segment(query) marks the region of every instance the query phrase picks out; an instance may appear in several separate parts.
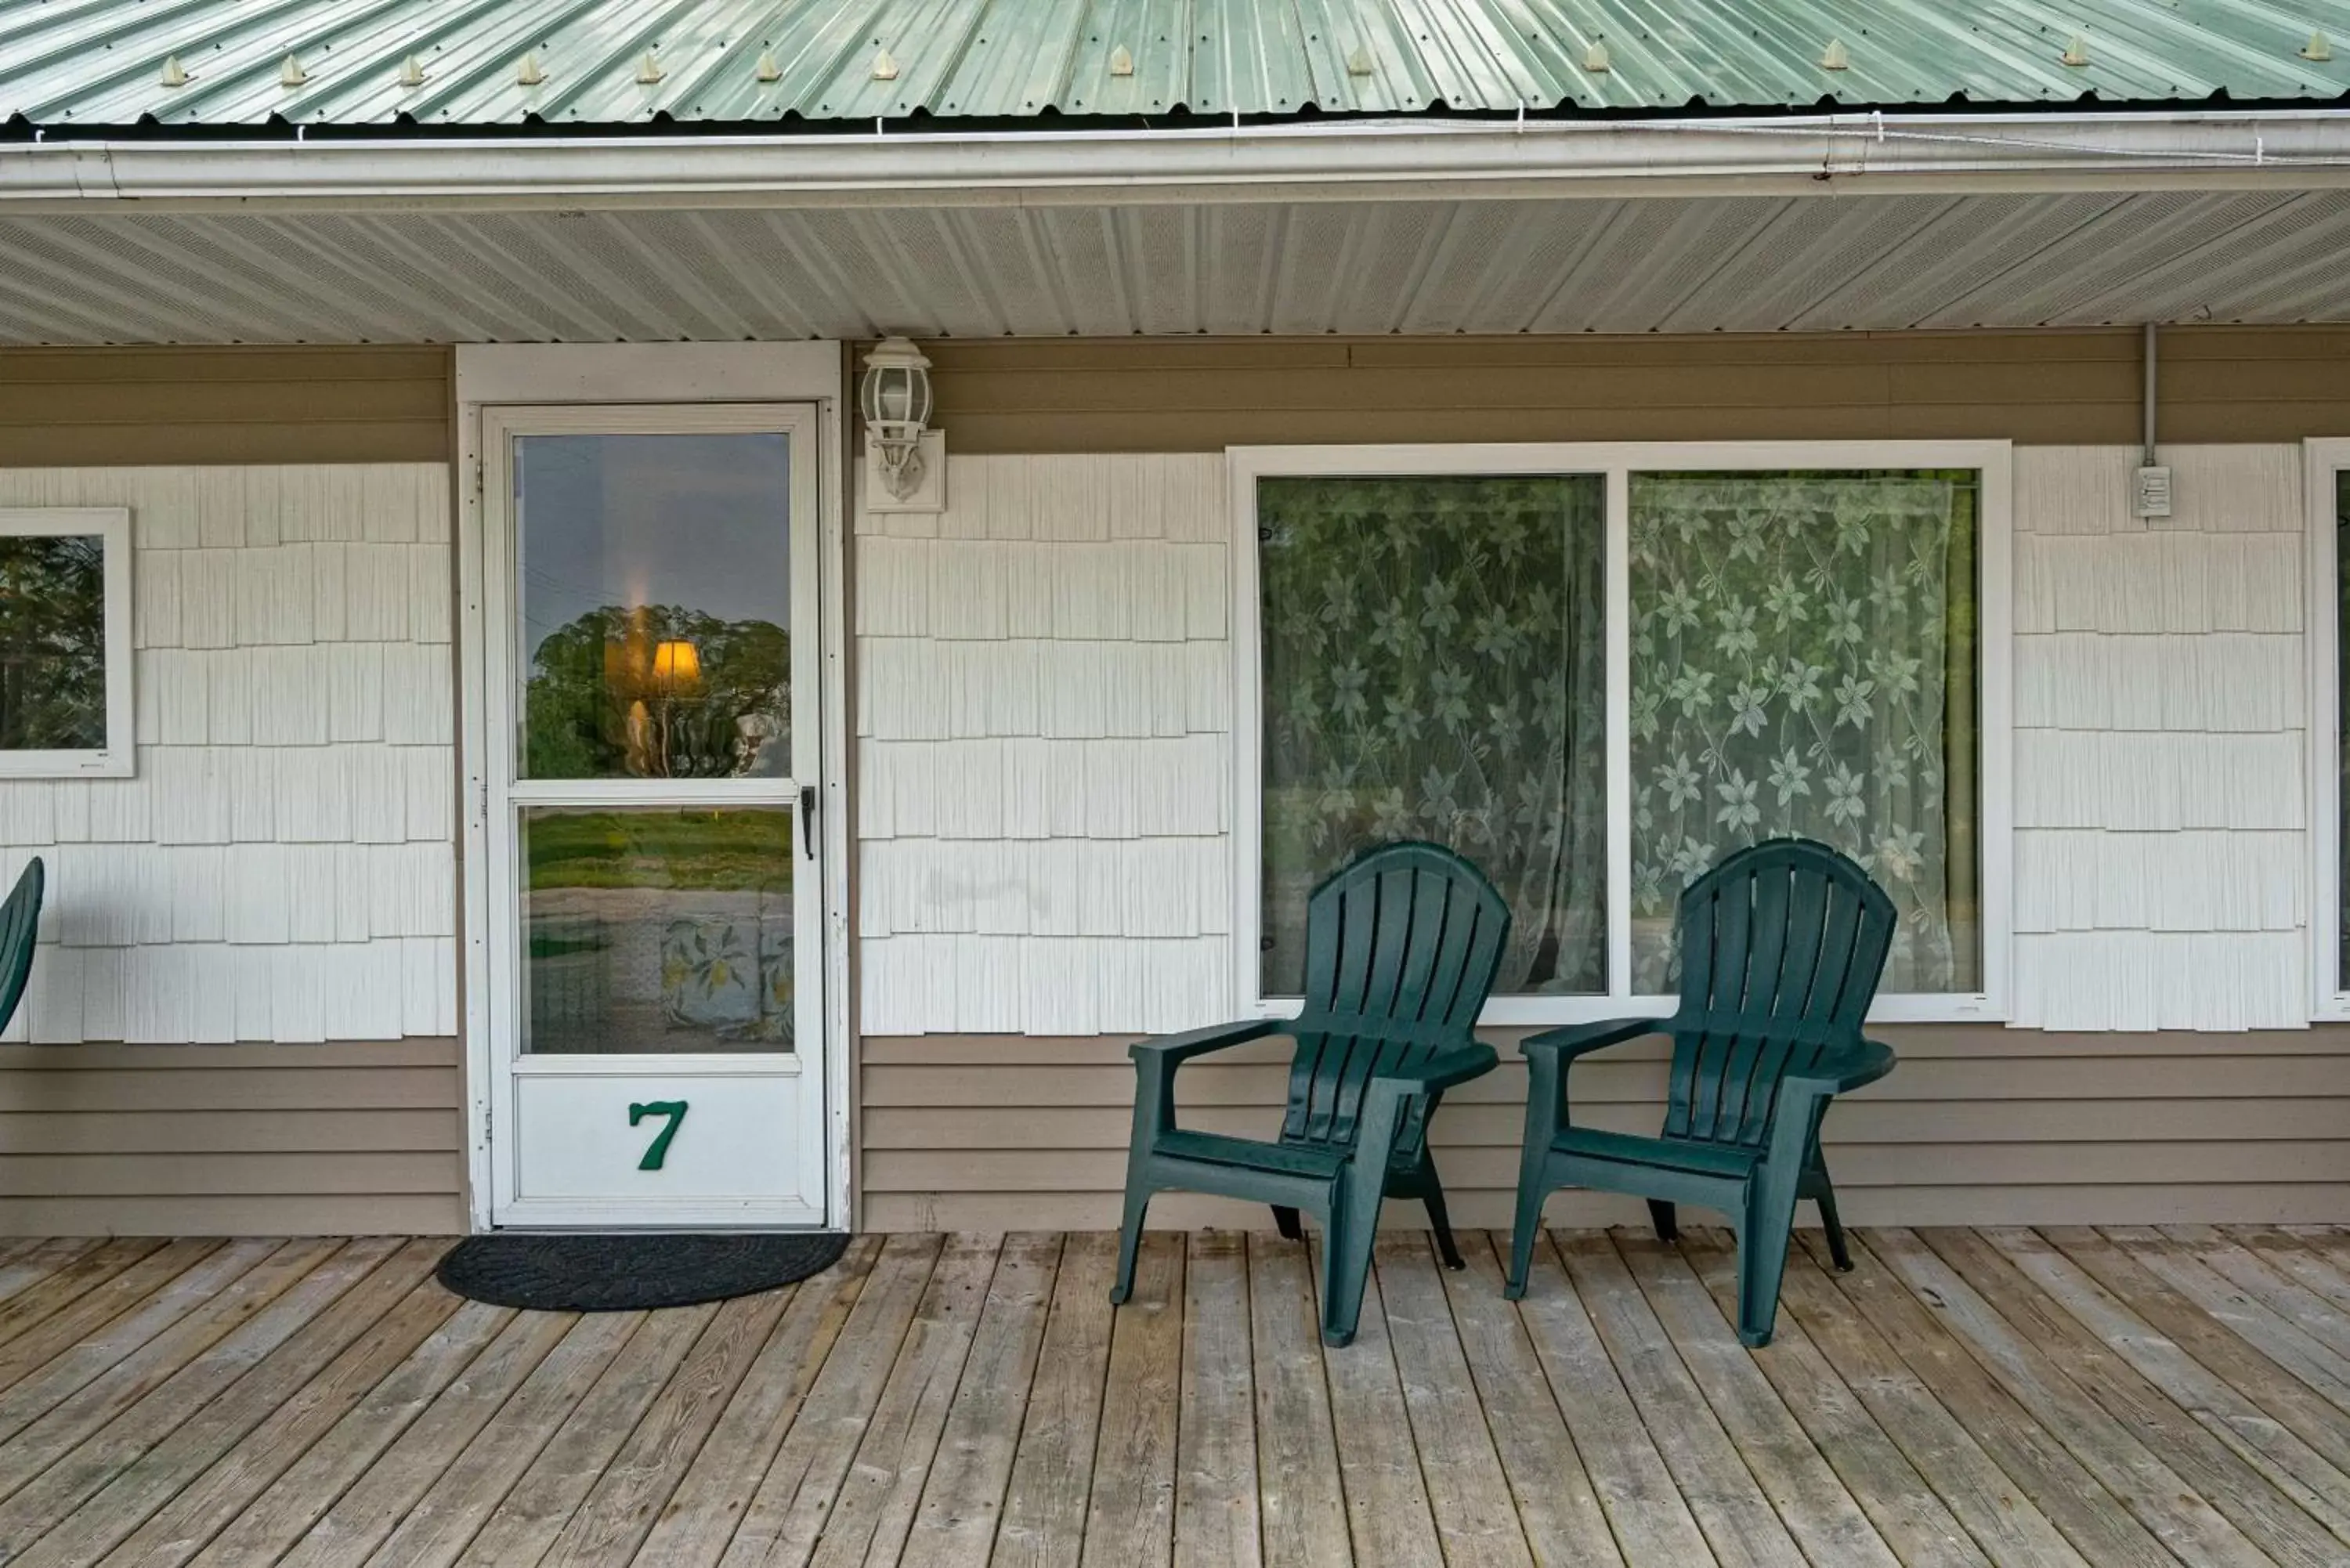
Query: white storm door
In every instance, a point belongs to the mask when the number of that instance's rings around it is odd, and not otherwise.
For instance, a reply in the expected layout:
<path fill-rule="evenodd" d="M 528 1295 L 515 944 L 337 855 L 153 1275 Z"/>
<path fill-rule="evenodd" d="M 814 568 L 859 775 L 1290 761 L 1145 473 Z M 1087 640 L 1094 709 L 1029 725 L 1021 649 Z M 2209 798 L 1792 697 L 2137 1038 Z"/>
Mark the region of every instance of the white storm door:
<path fill-rule="evenodd" d="M 493 1223 L 502 1225 L 691 1227 L 822 1225 L 826 1215 L 821 836 L 816 818 L 821 742 L 816 410 L 807 405 L 487 407 L 482 416 L 487 861 Z"/>

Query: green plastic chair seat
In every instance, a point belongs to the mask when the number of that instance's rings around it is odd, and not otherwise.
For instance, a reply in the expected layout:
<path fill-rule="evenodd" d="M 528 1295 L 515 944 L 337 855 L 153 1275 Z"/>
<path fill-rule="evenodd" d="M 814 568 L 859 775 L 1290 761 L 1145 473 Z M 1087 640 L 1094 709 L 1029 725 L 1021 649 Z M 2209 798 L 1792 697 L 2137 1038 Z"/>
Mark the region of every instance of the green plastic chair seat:
<path fill-rule="evenodd" d="M 1762 1157 L 1762 1149 L 1665 1137 L 1650 1137 L 1569 1127 L 1551 1140 L 1551 1147 L 1557 1152 L 1633 1166 L 1680 1170 L 1744 1181 Z"/>
<path fill-rule="evenodd" d="M 1156 1144 L 1156 1152 L 1168 1159 L 1274 1172 L 1323 1179 L 1336 1176 L 1352 1157 L 1351 1147 L 1276 1143 L 1179 1129 L 1162 1133 Z"/>

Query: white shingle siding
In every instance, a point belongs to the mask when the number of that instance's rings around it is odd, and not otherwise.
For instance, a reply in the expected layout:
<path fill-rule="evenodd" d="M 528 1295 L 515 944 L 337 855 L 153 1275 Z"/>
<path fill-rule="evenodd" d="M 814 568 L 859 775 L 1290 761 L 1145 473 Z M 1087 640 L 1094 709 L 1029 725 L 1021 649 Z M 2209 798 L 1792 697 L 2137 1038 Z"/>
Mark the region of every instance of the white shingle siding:
<path fill-rule="evenodd" d="M 132 513 L 139 771 L 130 780 L 0 782 L 0 871 L 12 880 L 28 853 L 43 855 L 50 873 L 40 953 L 10 1038 L 182 1043 L 354 1040 L 452 1034 L 457 1030 L 448 474 L 441 464 L 0 471 L 0 505 L 125 504 Z"/>
<path fill-rule="evenodd" d="M 947 514 L 860 516 L 856 573 L 862 1028 L 872 1033 L 938 1032 L 1079 1033 L 1170 1029 L 1200 1023 L 1229 996 L 1231 702 L 1224 464 L 1215 455 L 951 458 Z"/>
<path fill-rule="evenodd" d="M 1211 455 L 953 458 L 949 513 L 860 518 L 857 568 L 861 1024 L 868 1033 L 1128 1032 L 1190 1026 L 1229 993 L 1231 727 L 1227 514 L 1222 461 Z M 2015 1014 L 2020 1025 L 2066 1030 L 2236 1030 L 2305 1023 L 2309 888 L 2300 452 L 2282 446 L 2172 448 L 2176 514 L 2151 524 L 2128 515 L 2133 448 L 2021 448 L 2015 452 Z"/>
<path fill-rule="evenodd" d="M 2306 794 L 2307 700 L 2303 621 L 2305 515 L 2298 447 L 2272 446 L 2165 448 L 2175 478 L 2172 518 L 2136 520 L 2126 507 L 2135 449 L 2022 448 L 2015 452 L 2015 1022 L 2053 1030 L 2238 1030 L 2305 1023 L 2310 838 Z"/>

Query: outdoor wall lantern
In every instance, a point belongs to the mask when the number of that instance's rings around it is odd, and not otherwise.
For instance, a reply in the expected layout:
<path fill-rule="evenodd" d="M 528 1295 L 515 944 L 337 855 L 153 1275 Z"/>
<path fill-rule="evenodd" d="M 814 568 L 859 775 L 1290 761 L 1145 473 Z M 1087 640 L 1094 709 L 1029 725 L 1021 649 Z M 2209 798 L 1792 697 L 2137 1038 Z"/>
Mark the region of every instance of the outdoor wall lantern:
<path fill-rule="evenodd" d="M 894 336 L 884 339 L 864 356 L 859 403 L 868 437 L 869 469 L 879 489 L 868 501 L 879 510 L 941 510 L 943 503 L 940 472 L 943 441 L 928 428 L 933 406 L 928 359 L 910 340 Z"/>

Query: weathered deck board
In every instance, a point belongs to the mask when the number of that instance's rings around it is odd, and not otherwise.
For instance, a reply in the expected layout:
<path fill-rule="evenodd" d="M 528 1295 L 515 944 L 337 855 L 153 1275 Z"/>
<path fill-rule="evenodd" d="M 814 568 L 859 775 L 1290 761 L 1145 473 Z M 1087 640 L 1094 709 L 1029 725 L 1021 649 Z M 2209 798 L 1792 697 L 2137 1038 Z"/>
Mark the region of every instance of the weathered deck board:
<path fill-rule="evenodd" d="M 1982 1233 L 2010 1263 L 2060 1305 L 2086 1332 L 2124 1359 L 2336 1538 L 2336 1553 L 2350 1543 L 2350 1477 L 2172 1340 L 2156 1330 L 2040 1237 L 2031 1231 L 2005 1229 Z M 2350 1459 L 2350 1432 L 2345 1432 L 2340 1452 Z"/>
<path fill-rule="evenodd" d="M 1132 1298 L 1117 1314 L 1112 1329 L 1107 1376 L 1097 1440 L 1082 1562 L 1088 1568 L 1163 1568 L 1171 1559 L 1175 1463 L 1180 1390 L 1186 1248 L 1181 1235 L 1154 1234 L 1145 1238 L 1138 1262 Z"/>
<path fill-rule="evenodd" d="M 1518 1306 L 1560 1409 L 1627 1563 L 1683 1563 L 1701 1568 L 1716 1560 L 1607 1353 L 1589 1314 L 1551 1246 L 1536 1245 L 1526 1295 Z M 1509 1242 L 1496 1235 L 1487 1248 L 1499 1267 Z"/>
<path fill-rule="evenodd" d="M 1388 1343 L 1383 1300 L 1376 1274 L 1365 1292 L 1356 1337 L 1347 1348 L 1323 1347 L 1350 1535 L 1358 1558 L 1402 1563 L 1440 1562 L 1432 1511 L 1414 1445 L 1400 1383 Z M 1322 1262 L 1318 1242 L 1311 1250 L 1311 1278 L 1320 1280 Z"/>
<path fill-rule="evenodd" d="M 732 1568 L 805 1556 L 821 1532 L 906 1338 L 940 1256 L 942 1238 L 904 1234 L 889 1238 L 758 1489 L 744 1503 L 740 1524 L 722 1560 Z"/>
<path fill-rule="evenodd" d="M 88 1438 L 0 1508 L 0 1540 L 13 1544 L 37 1534 L 38 1540 L 11 1555 L 16 1563 L 93 1561 L 167 1501 L 371 1325 L 429 1273 L 436 1249 L 414 1243 L 395 1251 L 380 1241 L 355 1242 L 332 1256 L 259 1314 L 197 1356 L 160 1387 Z"/>
<path fill-rule="evenodd" d="M 1173 1558 L 1178 1568 L 1213 1568 L 1225 1563 L 1262 1561 L 1251 1342 L 1221 1327 L 1250 1321 L 1249 1285 L 1244 1237 L 1230 1232 L 1193 1234 L 1188 1243 Z"/>
<path fill-rule="evenodd" d="M 2106 1415 L 2139 1435 L 2190 1488 L 2272 1561 L 2314 1568 L 2340 1560 L 2341 1546 L 2316 1520 L 2272 1486 L 2263 1473 L 2212 1434 L 2125 1359 L 2111 1354 L 2085 1327 L 2023 1279 L 1984 1239 L 1956 1230 L 1929 1239 L 1942 1273 L 1977 1294 L 2018 1336 L 2043 1355 L 2048 1364 L 2086 1393 Z M 1879 1251 L 1893 1250 L 1880 1238 Z"/>
<path fill-rule="evenodd" d="M 1503 1298 L 1501 1268 L 1491 1249 L 1471 1237 L 1462 1251 L 1466 1269 L 1444 1279 L 1474 1396 L 1481 1405 L 1534 1562 L 1542 1568 L 1607 1568 L 1624 1561 L 1528 1334 L 1513 1305 Z"/>
<path fill-rule="evenodd" d="M 1725 1432 L 1812 1563 L 1831 1562 L 1854 1568 L 1901 1568 L 1892 1550 L 1756 1362 L 1775 1366 L 1799 1357 L 1801 1350 L 1782 1350 L 1762 1358 L 1744 1354 L 1730 1330 L 1734 1321 L 1720 1311 L 1674 1249 L 1648 1237 L 1618 1237 L 1617 1250 Z"/>
<path fill-rule="evenodd" d="M 1107 1306 L 1114 1239 L 1098 1234 L 860 1238 L 836 1269 L 785 1291 L 695 1309 L 577 1318 L 457 1303 L 428 1277 L 440 1242 L 0 1243 L 0 1418 L 16 1426 L 0 1444 L 0 1548 L 22 1564 L 203 1565 L 831 1563 L 1146 1568 L 1162 1564 L 1856 1564 L 1905 1568 L 2203 1563 L 2314 1568 L 2350 1559 L 2350 1236 L 2305 1227 L 1868 1231 L 1854 1275 L 1829 1275 L 1810 1236 L 1792 1257 L 1776 1344 L 1750 1354 L 1731 1331 L 1735 1256 L 1725 1234 L 1695 1231 L 1677 1248 L 1630 1232 L 1549 1238 L 1523 1303 L 1502 1299 L 1495 1237 L 1465 1236 L 1469 1269 L 1448 1275 L 1420 1233 L 1383 1236 L 1355 1345 L 1319 1345 L 1314 1249 L 1263 1235 L 1150 1236 L 1130 1307 Z"/>
<path fill-rule="evenodd" d="M 1313 1289 L 1304 1248 L 1259 1231 L 1247 1238 L 1257 1434 L 1259 1519 L 1265 1561 L 1307 1568 L 1342 1568 L 1352 1561 Z"/>
<path fill-rule="evenodd" d="M 1455 1568 L 1531 1566 L 1531 1558 L 1512 1493 L 1477 1396 L 1427 1234 L 1399 1231 L 1381 1235 L 1375 1246 L 1387 1331 L 1402 1387 L 1410 1432 L 1448 1562 Z"/>
<path fill-rule="evenodd" d="M 1970 1283 L 1908 1231 L 1895 1230 L 1871 1235 L 1869 1251 L 1924 1300 L 1985 1370 L 2049 1431 L 2158 1539 L 2178 1545 L 2192 1561 L 2243 1568 L 2262 1568 L 2267 1559 L 2126 1424 L 2099 1407 L 2095 1395 L 2118 1399 L 2119 1375 L 2097 1387 L 2078 1384 L 2032 1335 L 2022 1332 Z M 1985 1270 L 1985 1290 L 1992 1289 L 1995 1275 Z"/>
<path fill-rule="evenodd" d="M 858 1237 L 836 1267 L 794 1289 L 793 1298 L 639 1549 L 639 1561 L 686 1568 L 707 1568 L 720 1560 L 825 1365 L 882 1251 L 879 1237 Z"/>
<path fill-rule="evenodd" d="M 542 1364 L 568 1336 L 578 1319 L 565 1314 L 528 1314 L 512 1320 L 462 1379 L 449 1384 L 338 1499 L 267 1495 L 247 1521 L 265 1521 L 263 1541 L 283 1528 L 297 1532 L 296 1543 L 279 1560 L 286 1568 L 340 1568 L 366 1562 L 376 1547 L 409 1520 L 420 1501 Z M 226 1564 L 241 1560 L 223 1553 L 218 1562 Z"/>
<path fill-rule="evenodd" d="M 901 1560 L 919 1568 L 941 1568 L 984 1558 L 996 1533 L 1044 1334 L 1063 1244 L 1058 1234 L 1043 1233 L 1009 1237 L 995 1273 Z"/>
<path fill-rule="evenodd" d="M 991 1562 L 1011 1568 L 1069 1568 L 1079 1562 L 1111 1340 L 1113 1313 L 1107 1300 L 1115 1274 L 1116 1238 L 1095 1232 L 1066 1238 L 1037 1369 L 1032 1382 Z"/>
<path fill-rule="evenodd" d="M 1986 1568 L 1989 1562 L 1888 1433 L 1787 1308 L 1782 1308 L 1771 1355 L 1752 1358 L 1794 1417 L 1905 1568 Z M 1684 1231 L 1685 1268 L 1714 1303 L 1719 1315 L 1709 1323 L 1695 1313 L 1694 1298 L 1676 1301 L 1684 1288 L 1668 1252 L 1648 1253 L 1627 1243 L 1625 1248 L 1653 1302 L 1672 1302 L 1679 1343 L 1709 1346 L 1684 1355 L 1728 1355 L 1721 1329 L 1736 1320 L 1735 1252 L 1719 1231 Z"/>

